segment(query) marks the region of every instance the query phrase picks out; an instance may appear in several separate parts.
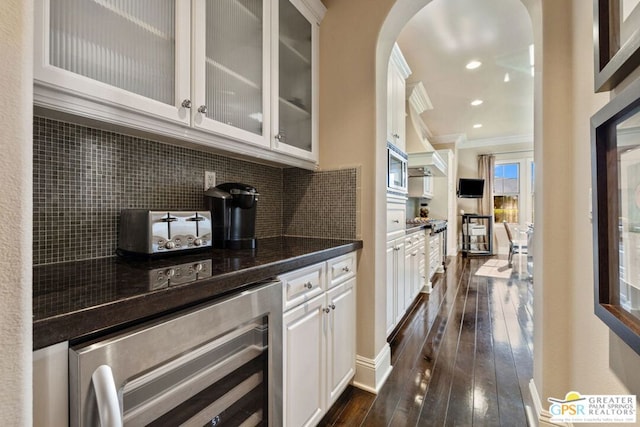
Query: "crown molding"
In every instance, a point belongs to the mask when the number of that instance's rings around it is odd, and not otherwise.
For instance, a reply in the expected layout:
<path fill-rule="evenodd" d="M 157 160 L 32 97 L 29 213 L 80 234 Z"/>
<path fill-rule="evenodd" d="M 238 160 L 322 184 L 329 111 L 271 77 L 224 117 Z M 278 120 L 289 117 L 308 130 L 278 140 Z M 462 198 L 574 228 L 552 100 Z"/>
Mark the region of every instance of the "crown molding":
<path fill-rule="evenodd" d="M 405 80 L 412 72 L 401 51 L 397 43 L 394 44 L 391 54 L 390 61 L 394 63 Z"/>
<path fill-rule="evenodd" d="M 459 149 L 474 148 L 478 148 L 488 146 L 502 145 L 515 144 L 525 144 L 523 143 L 533 144 L 533 134 L 522 134 L 520 135 L 514 135 L 501 137 L 487 138 L 482 139 L 466 140 L 460 144 Z"/>
<path fill-rule="evenodd" d="M 419 114 L 420 114 L 428 110 L 432 110 L 433 106 L 431 101 L 422 82 L 418 80 L 418 82 L 407 84 L 406 95 L 412 108 Z"/>

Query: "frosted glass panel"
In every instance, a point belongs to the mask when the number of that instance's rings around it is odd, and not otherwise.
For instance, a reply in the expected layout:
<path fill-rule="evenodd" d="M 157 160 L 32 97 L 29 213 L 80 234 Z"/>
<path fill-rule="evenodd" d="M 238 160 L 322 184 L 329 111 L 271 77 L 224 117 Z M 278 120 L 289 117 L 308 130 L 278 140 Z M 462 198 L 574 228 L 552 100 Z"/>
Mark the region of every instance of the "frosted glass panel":
<path fill-rule="evenodd" d="M 311 127 L 312 101 L 312 74 L 311 70 L 312 34 L 311 23 L 287 0 L 279 0 L 279 7 L 279 133 L 286 144 L 308 151 L 312 150 Z"/>
<path fill-rule="evenodd" d="M 263 105 L 263 90 L 262 86 L 263 66 L 263 41 L 262 0 L 209 0 L 206 7 L 206 64 L 205 73 L 207 117 L 259 135 L 262 135 Z"/>
<path fill-rule="evenodd" d="M 175 0 L 50 0 L 51 16 L 50 63 L 55 66 L 170 105 L 175 105 Z"/>

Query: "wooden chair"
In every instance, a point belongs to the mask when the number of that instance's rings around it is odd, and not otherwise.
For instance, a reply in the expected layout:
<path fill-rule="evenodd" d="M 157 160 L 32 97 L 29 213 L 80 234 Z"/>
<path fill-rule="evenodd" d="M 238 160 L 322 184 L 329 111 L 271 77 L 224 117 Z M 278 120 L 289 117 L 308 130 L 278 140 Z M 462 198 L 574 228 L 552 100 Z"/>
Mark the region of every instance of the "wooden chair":
<path fill-rule="evenodd" d="M 509 225 L 506 221 L 503 221 L 503 225 L 504 225 L 509 242 L 508 267 L 512 267 L 513 254 L 527 254 L 527 245 L 526 241 L 522 241 L 520 240 L 514 241 Z"/>

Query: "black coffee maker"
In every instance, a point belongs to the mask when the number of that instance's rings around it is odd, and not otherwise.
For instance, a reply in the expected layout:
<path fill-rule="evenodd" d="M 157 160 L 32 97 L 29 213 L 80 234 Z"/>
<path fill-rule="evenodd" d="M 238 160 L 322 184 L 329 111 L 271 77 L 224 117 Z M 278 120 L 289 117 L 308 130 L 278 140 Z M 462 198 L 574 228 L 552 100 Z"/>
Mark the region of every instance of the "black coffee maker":
<path fill-rule="evenodd" d="M 254 187 L 240 183 L 224 183 L 206 191 L 205 195 L 212 220 L 212 234 L 213 246 L 217 248 L 242 249 L 251 249 L 256 247 L 255 228 L 257 203 L 259 194 Z"/>

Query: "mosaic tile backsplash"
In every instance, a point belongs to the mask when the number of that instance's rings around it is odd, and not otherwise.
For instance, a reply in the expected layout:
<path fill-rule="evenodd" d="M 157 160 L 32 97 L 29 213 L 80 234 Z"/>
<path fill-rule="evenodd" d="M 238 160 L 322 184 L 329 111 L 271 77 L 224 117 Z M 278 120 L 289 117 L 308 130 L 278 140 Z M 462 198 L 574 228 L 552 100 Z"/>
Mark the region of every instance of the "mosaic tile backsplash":
<path fill-rule="evenodd" d="M 283 233 L 290 236 L 323 237 L 331 236 L 335 238 L 356 239 L 356 220 L 358 208 L 358 200 L 359 188 L 356 168 L 321 172 L 315 172 L 299 169 L 288 169 L 284 170 L 283 185 L 286 208 L 283 212 Z"/>
<path fill-rule="evenodd" d="M 350 169 L 315 173 L 298 169 L 281 169 L 194 150 L 35 116 L 33 138 L 34 166 L 33 261 L 35 265 L 100 258 L 114 255 L 117 244 L 119 210 L 126 208 L 200 210 L 206 208 L 203 192 L 204 171 L 215 171 L 217 182 L 241 182 L 256 187 L 260 193 L 257 215 L 256 236 L 262 238 L 285 234 L 314 237 L 355 238 L 355 206 L 348 203 L 350 198 L 355 200 L 356 188 L 354 184 L 357 169 Z M 337 192 L 347 205 L 337 205 L 334 196 Z M 322 216 L 315 216 L 313 227 L 307 221 L 314 218 L 312 212 L 323 212 Z M 328 205 L 337 211 L 327 212 Z"/>

